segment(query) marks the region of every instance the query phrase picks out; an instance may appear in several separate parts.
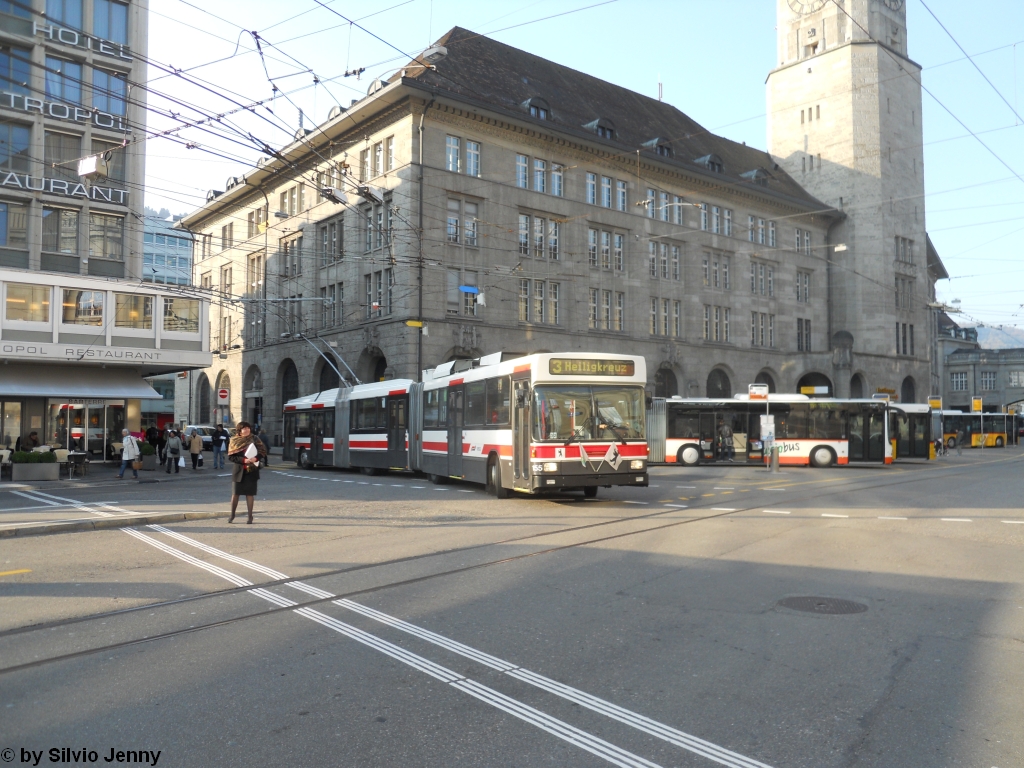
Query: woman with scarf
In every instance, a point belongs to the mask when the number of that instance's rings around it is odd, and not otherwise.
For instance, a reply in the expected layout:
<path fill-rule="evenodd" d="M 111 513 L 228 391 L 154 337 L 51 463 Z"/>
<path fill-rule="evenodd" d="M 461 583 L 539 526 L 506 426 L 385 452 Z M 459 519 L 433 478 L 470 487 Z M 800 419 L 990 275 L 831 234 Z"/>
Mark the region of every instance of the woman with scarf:
<path fill-rule="evenodd" d="M 254 438 L 250 424 L 246 422 L 239 422 L 236 427 L 236 434 L 230 440 L 228 451 L 228 459 L 232 464 L 232 484 L 231 513 L 228 523 L 233 522 L 240 495 L 246 497 L 248 516 L 247 524 L 252 524 L 254 499 L 257 492 L 260 462 L 266 459 L 266 449 L 262 442 Z M 246 456 L 249 446 L 254 446 L 256 456 Z"/>

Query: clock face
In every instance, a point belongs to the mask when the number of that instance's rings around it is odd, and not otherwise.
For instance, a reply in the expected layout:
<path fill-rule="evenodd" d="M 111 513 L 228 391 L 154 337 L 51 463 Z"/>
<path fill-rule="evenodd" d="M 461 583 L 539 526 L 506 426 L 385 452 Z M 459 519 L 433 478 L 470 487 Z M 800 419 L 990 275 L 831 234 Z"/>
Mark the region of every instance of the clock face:
<path fill-rule="evenodd" d="M 788 0 L 789 5 L 794 12 L 801 14 L 806 14 L 814 12 L 821 9 L 828 0 Z M 895 2 L 898 0 L 886 0 L 889 2 Z"/>
<path fill-rule="evenodd" d="M 898 11 L 902 8 L 903 4 L 903 0 L 884 0 L 885 5 L 890 9 L 894 11 Z"/>

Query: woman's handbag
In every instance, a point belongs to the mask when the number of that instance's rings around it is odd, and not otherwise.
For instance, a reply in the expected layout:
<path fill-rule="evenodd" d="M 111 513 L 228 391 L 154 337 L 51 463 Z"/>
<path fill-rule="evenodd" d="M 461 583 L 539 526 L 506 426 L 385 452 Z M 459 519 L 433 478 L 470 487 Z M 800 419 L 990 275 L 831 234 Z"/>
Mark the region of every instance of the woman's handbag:
<path fill-rule="evenodd" d="M 137 459 L 132 462 L 132 466 L 135 471 L 143 469 L 143 461 Z"/>

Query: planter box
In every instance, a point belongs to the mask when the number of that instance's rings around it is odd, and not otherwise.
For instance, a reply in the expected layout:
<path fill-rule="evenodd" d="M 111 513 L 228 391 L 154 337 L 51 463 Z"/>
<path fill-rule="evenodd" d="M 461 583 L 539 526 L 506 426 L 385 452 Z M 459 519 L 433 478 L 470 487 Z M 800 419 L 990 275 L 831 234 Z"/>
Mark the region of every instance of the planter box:
<path fill-rule="evenodd" d="M 55 481 L 59 480 L 60 465 L 58 463 L 40 464 L 22 464 L 12 464 L 12 481 L 16 482 L 31 481 Z"/>
<path fill-rule="evenodd" d="M 157 469 L 157 464 L 158 458 L 156 454 L 151 455 L 146 455 L 142 456 L 142 471 L 153 471 Z"/>

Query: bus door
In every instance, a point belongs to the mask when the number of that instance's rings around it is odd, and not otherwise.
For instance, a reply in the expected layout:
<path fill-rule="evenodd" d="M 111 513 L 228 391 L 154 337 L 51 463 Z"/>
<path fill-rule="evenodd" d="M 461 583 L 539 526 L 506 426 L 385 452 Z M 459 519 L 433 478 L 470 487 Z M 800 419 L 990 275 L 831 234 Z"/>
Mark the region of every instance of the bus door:
<path fill-rule="evenodd" d="M 716 451 L 717 441 L 715 413 L 700 413 L 700 430 L 699 434 L 701 446 L 702 460 L 712 460 L 717 459 L 717 453 Z"/>
<path fill-rule="evenodd" d="M 463 477 L 462 463 L 463 455 L 464 431 L 463 397 L 464 393 L 463 386 L 449 387 L 448 402 L 448 475 L 454 477 Z"/>
<path fill-rule="evenodd" d="M 324 419 L 325 413 L 321 410 L 311 412 L 310 417 L 310 445 L 308 459 L 311 464 L 324 464 L 325 460 L 323 448 L 324 428 Z"/>
<path fill-rule="evenodd" d="M 530 385 L 528 379 L 513 380 L 512 402 L 513 410 L 512 424 L 513 428 L 513 475 L 514 487 L 527 489 L 531 488 L 530 467 L 531 413 Z"/>
<path fill-rule="evenodd" d="M 288 461 L 295 461 L 297 457 L 296 452 L 295 440 L 296 434 L 296 414 L 292 412 L 284 414 L 284 443 L 282 455 L 283 460 Z"/>
<path fill-rule="evenodd" d="M 407 468 L 407 432 L 408 420 L 407 416 L 408 404 L 408 394 L 388 397 L 387 405 L 388 411 L 387 427 L 388 449 L 388 467 L 393 468 Z"/>
<path fill-rule="evenodd" d="M 908 429 L 910 440 L 910 452 L 904 455 L 911 457 L 929 459 L 932 441 L 931 436 L 931 421 L 929 413 L 910 413 L 908 417 Z"/>
<path fill-rule="evenodd" d="M 849 449 L 849 458 L 851 462 L 884 462 L 886 434 L 885 411 L 879 408 L 852 409 L 849 415 L 848 429 Z"/>

